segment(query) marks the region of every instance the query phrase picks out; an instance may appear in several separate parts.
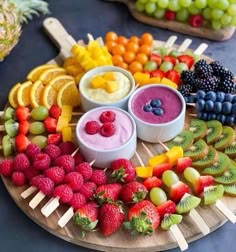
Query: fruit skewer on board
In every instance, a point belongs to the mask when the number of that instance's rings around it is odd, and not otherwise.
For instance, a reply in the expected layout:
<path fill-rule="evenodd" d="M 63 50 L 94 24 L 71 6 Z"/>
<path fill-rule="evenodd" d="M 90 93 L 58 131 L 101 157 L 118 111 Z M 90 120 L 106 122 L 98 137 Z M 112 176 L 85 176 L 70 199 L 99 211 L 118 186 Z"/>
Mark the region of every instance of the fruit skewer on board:
<path fill-rule="evenodd" d="M 150 196 L 152 202 L 156 205 L 161 218 L 161 225 L 162 229 L 170 231 L 182 252 L 188 248 L 188 244 L 178 226 L 178 225 L 182 220 L 182 216 L 177 214 L 174 214 L 176 209 L 176 206 L 174 202 L 170 200 L 167 200 L 167 196 L 165 192 L 161 188 L 157 187 L 155 187 L 150 190 Z M 139 162 L 142 167 L 146 167 L 145 166 L 139 154 L 136 152 L 135 154 Z"/>

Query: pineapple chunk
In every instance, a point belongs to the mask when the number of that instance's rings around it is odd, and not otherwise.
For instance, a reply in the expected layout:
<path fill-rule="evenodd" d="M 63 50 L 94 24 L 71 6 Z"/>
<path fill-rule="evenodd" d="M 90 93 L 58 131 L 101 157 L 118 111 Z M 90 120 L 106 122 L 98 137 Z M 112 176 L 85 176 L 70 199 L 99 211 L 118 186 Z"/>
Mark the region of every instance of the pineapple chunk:
<path fill-rule="evenodd" d="M 154 156 L 149 159 L 148 161 L 148 165 L 152 167 L 156 167 L 155 166 L 163 163 L 168 162 L 168 159 L 166 155 L 164 154 L 160 154 L 155 156 Z"/>
<path fill-rule="evenodd" d="M 91 81 L 92 87 L 93 88 L 95 89 L 100 88 L 104 88 L 106 81 L 102 76 L 97 76 L 93 77 Z"/>
<path fill-rule="evenodd" d="M 112 72 L 107 72 L 103 74 L 103 78 L 107 81 L 114 81 L 115 80 L 114 75 Z"/>
<path fill-rule="evenodd" d="M 150 76 L 148 73 L 136 72 L 133 77 L 134 77 L 136 84 L 142 85 L 146 83 L 148 80 L 149 82 Z"/>
<path fill-rule="evenodd" d="M 109 93 L 111 93 L 115 92 L 119 89 L 118 85 L 116 81 L 107 81 L 105 85 L 105 90 Z"/>
<path fill-rule="evenodd" d="M 161 84 L 165 84 L 166 85 L 174 88 L 177 89 L 177 84 L 167 78 L 164 77 L 163 79 L 162 77 Z"/>
<path fill-rule="evenodd" d="M 152 176 L 153 172 L 153 168 L 149 166 L 147 167 L 139 166 L 141 167 L 136 167 L 135 170 L 136 171 L 136 175 L 141 178 L 147 178 Z"/>
<path fill-rule="evenodd" d="M 63 142 L 70 141 L 72 141 L 72 128 L 68 126 L 64 127 L 62 129 L 62 138 Z"/>

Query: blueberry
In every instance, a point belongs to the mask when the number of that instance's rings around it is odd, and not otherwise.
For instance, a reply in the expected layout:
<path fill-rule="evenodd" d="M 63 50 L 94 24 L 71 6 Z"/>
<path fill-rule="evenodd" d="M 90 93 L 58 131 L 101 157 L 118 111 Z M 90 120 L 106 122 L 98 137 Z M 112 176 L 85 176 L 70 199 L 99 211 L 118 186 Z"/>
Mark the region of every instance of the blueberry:
<path fill-rule="evenodd" d="M 224 99 L 224 101 L 232 102 L 234 96 L 230 93 L 226 93 Z"/>
<path fill-rule="evenodd" d="M 196 94 L 197 99 L 204 99 L 206 94 L 205 91 L 201 90 L 198 90 Z"/>
<path fill-rule="evenodd" d="M 223 102 L 224 101 L 225 93 L 223 92 L 217 92 L 216 95 L 216 101 Z"/>
<path fill-rule="evenodd" d="M 203 99 L 199 99 L 196 103 L 196 107 L 197 111 L 201 111 L 204 110 L 205 106 L 205 101 Z"/>
<path fill-rule="evenodd" d="M 210 100 L 215 101 L 216 99 L 216 93 L 213 91 L 209 91 L 206 93 L 205 100 Z"/>
<path fill-rule="evenodd" d="M 223 102 L 222 105 L 222 113 L 226 115 L 231 113 L 232 105 L 232 103 L 230 102 Z"/>
<path fill-rule="evenodd" d="M 148 104 L 144 106 L 143 109 L 145 112 L 151 112 L 152 110 L 152 106 Z"/>
<path fill-rule="evenodd" d="M 213 111 L 214 106 L 214 102 L 211 100 L 207 100 L 205 104 L 205 109 L 208 113 L 209 112 Z"/>
<path fill-rule="evenodd" d="M 209 113 L 207 117 L 207 120 L 215 120 L 217 115 L 214 113 Z"/>
<path fill-rule="evenodd" d="M 234 115 L 236 115 L 236 104 L 235 102 L 232 106 L 231 113 Z"/>
<path fill-rule="evenodd" d="M 155 108 L 158 107 L 159 107 L 163 104 L 162 103 L 160 99 L 155 99 L 151 100 L 151 101 L 150 105 Z"/>
<path fill-rule="evenodd" d="M 213 112 L 219 114 L 217 113 L 221 113 L 222 109 L 222 103 L 220 102 L 215 102 L 214 105 Z"/>
<path fill-rule="evenodd" d="M 158 116 L 163 115 L 164 111 L 162 108 L 157 108 L 153 110 L 153 114 Z"/>
<path fill-rule="evenodd" d="M 201 112 L 199 113 L 198 114 L 198 118 L 205 121 L 207 120 L 208 114 L 205 112 Z"/>
<path fill-rule="evenodd" d="M 196 101 L 197 100 L 195 95 L 189 95 L 189 96 L 188 100 L 189 98 L 189 103 L 195 103 Z"/>
<path fill-rule="evenodd" d="M 236 102 L 236 96 L 235 94 L 232 100 L 232 103 L 235 104 Z"/>
<path fill-rule="evenodd" d="M 226 117 L 226 116 L 222 114 L 218 114 L 216 117 L 216 119 L 222 123 L 223 125 L 225 123 Z"/>
<path fill-rule="evenodd" d="M 234 125 L 234 121 L 235 117 L 230 115 L 227 115 L 226 118 L 225 123 L 231 125 L 231 126 Z"/>

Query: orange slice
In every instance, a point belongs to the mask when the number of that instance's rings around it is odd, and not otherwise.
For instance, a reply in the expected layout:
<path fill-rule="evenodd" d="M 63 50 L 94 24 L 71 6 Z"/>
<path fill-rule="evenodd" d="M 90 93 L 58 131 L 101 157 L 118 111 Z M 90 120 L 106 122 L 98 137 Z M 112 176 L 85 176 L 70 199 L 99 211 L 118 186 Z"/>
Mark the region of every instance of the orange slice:
<path fill-rule="evenodd" d="M 42 102 L 41 102 L 43 94 L 44 88 L 44 86 L 40 80 L 35 81 L 31 87 L 30 92 L 30 103 L 33 108 L 41 105 Z"/>
<path fill-rule="evenodd" d="M 36 67 L 29 72 L 26 78 L 31 81 L 34 82 L 39 79 L 39 77 L 43 71 L 47 69 L 55 68 L 58 66 L 54 64 L 43 64 L 45 65 L 41 65 Z"/>
<path fill-rule="evenodd" d="M 80 102 L 80 97 L 79 92 L 77 87 L 73 81 L 66 83 L 60 90 L 59 90 L 57 98 L 57 105 L 60 107 L 62 107 L 62 105 L 69 105 L 73 107 L 79 106 Z"/>
<path fill-rule="evenodd" d="M 50 108 L 53 104 L 57 104 L 57 92 L 52 86 L 48 85 L 49 86 L 44 87 L 42 97 L 42 105 L 49 109 L 50 109 Z"/>
<path fill-rule="evenodd" d="M 32 82 L 31 81 L 27 81 L 23 83 L 22 83 L 18 90 L 17 95 L 17 101 L 19 106 L 26 106 L 30 105 L 30 90 L 32 86 Z"/>
<path fill-rule="evenodd" d="M 19 105 L 18 106 L 17 95 L 18 91 L 21 85 L 22 84 L 18 83 L 16 84 L 11 88 L 8 96 L 8 100 L 11 106 L 16 109 Z"/>
<path fill-rule="evenodd" d="M 74 78 L 72 76 L 68 75 L 61 75 L 54 77 L 49 83 L 48 85 L 52 86 L 57 92 L 67 83 L 71 81 L 74 81 Z"/>
<path fill-rule="evenodd" d="M 60 67 L 55 67 L 57 68 L 50 68 L 45 70 L 40 74 L 39 79 L 40 80 L 42 81 L 44 85 L 48 85 L 51 80 L 55 77 L 60 75 L 64 75 L 66 74 L 66 70 L 65 69 Z"/>

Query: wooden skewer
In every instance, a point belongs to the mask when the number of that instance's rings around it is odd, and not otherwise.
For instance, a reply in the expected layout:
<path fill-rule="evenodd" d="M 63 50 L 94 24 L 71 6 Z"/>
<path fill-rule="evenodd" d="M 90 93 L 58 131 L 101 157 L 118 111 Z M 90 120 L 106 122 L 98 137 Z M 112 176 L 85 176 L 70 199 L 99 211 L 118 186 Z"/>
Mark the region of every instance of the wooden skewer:
<path fill-rule="evenodd" d="M 164 45 L 165 48 L 169 48 L 172 47 L 177 39 L 177 36 L 170 36 Z"/>
<path fill-rule="evenodd" d="M 78 116 L 85 114 L 82 112 L 72 112 L 72 115 L 75 116 L 80 115 Z"/>
<path fill-rule="evenodd" d="M 2 117 L 3 116 L 5 112 L 4 111 L 0 111 L 0 117 Z"/>
<path fill-rule="evenodd" d="M 208 48 L 208 44 L 204 43 L 201 43 L 198 47 L 193 53 L 194 54 L 198 55 L 202 55 L 207 48 Z"/>
<path fill-rule="evenodd" d="M 192 42 L 192 40 L 190 39 L 185 39 L 178 49 L 177 50 L 178 52 L 182 52 L 186 51 L 188 47 L 189 47 Z"/>

